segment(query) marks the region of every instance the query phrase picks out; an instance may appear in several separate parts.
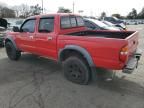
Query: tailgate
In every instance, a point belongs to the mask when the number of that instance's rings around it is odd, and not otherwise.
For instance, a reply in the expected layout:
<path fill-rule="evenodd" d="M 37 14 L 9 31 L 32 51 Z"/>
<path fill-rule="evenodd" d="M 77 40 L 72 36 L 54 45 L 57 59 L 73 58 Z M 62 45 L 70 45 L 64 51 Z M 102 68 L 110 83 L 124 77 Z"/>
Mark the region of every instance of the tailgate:
<path fill-rule="evenodd" d="M 135 32 L 126 38 L 126 39 L 128 42 L 128 50 L 129 56 L 132 56 L 136 50 L 138 45 L 138 32 L 137 31 Z"/>

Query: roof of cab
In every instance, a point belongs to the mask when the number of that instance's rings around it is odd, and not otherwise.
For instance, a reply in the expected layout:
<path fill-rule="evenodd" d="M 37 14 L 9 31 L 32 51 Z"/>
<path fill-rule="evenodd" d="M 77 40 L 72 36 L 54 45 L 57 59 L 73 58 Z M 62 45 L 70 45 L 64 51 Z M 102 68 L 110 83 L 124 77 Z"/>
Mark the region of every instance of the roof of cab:
<path fill-rule="evenodd" d="M 44 14 L 32 16 L 27 18 L 28 19 L 34 18 L 41 17 L 54 16 L 69 16 L 70 15 L 79 16 L 81 15 L 70 13 L 55 13 L 53 14 Z"/>

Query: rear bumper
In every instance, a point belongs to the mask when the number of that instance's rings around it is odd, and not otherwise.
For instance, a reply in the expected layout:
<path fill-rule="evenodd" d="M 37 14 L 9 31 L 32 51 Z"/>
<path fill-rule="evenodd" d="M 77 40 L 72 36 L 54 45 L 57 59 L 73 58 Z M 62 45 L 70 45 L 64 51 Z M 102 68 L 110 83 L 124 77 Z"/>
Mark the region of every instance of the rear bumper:
<path fill-rule="evenodd" d="M 132 58 L 131 56 L 131 58 L 127 63 L 123 70 L 122 71 L 122 72 L 126 73 L 130 73 L 129 74 L 133 72 L 136 67 L 137 69 L 138 65 L 138 61 L 139 61 L 142 54 L 142 51 L 139 49 L 138 49 L 133 56 Z"/>

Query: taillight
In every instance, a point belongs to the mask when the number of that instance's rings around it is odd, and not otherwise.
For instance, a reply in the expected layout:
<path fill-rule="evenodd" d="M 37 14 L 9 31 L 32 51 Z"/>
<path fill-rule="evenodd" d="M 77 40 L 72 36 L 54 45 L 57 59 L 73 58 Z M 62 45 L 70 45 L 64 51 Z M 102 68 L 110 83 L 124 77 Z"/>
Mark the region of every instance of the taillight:
<path fill-rule="evenodd" d="M 127 45 L 123 47 L 122 48 L 120 52 L 120 61 L 125 62 L 127 61 L 128 57 L 128 46 Z"/>

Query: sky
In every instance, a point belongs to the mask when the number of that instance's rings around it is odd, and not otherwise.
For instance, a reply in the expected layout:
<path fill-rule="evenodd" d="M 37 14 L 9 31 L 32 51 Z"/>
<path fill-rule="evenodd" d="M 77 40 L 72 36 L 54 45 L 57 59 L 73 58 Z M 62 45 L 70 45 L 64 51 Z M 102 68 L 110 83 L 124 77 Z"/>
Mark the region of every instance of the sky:
<path fill-rule="evenodd" d="M 58 8 L 59 7 L 63 7 L 68 8 L 72 10 L 73 8 L 73 2 L 75 5 L 74 4 L 75 13 L 78 13 L 79 10 L 83 10 L 83 13 L 81 13 L 82 15 L 93 16 L 100 16 L 101 12 L 106 12 L 109 17 L 112 14 L 118 13 L 125 16 L 126 15 L 134 8 L 139 12 L 141 11 L 141 10 L 144 6 L 144 0 L 43 0 L 44 8 L 47 10 L 46 13 L 53 13 L 57 12 Z M 0 0 L 0 3 L 4 3 L 8 5 L 9 6 L 13 6 L 23 4 L 31 5 L 35 5 L 37 4 L 42 5 L 42 0 L 4 0 Z"/>

